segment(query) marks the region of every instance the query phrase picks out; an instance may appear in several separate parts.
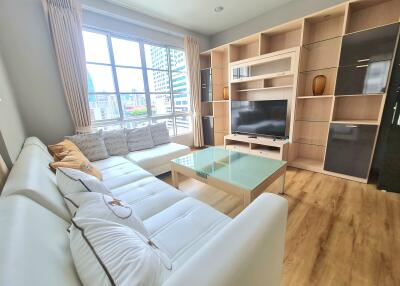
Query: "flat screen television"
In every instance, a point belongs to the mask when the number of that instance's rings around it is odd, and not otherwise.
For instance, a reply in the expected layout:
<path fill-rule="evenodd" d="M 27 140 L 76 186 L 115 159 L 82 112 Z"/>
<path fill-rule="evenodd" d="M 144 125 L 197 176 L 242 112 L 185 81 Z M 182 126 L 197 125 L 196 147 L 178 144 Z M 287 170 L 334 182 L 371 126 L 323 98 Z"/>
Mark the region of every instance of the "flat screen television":
<path fill-rule="evenodd" d="M 266 101 L 231 101 L 231 127 L 232 133 L 236 133 L 278 137 L 284 137 L 286 133 L 287 100 L 270 100 Z"/>

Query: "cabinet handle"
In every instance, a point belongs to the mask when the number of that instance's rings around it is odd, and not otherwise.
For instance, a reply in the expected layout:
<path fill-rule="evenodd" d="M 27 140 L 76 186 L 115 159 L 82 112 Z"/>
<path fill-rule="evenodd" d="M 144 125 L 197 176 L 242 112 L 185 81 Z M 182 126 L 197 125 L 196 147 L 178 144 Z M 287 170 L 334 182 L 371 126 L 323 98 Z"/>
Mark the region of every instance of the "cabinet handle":
<path fill-rule="evenodd" d="M 367 64 L 363 65 L 359 65 L 355 67 L 357 68 L 364 68 L 370 66 Z"/>
<path fill-rule="evenodd" d="M 356 128 L 359 126 L 353 125 L 346 125 L 347 128 Z"/>
<path fill-rule="evenodd" d="M 397 107 L 397 101 L 396 103 L 393 109 L 394 109 L 393 115 L 392 118 L 392 123 L 391 121 L 392 125 L 394 125 L 395 117 L 396 117 Z"/>
<path fill-rule="evenodd" d="M 371 60 L 368 58 L 364 59 L 361 59 L 356 62 L 366 62 Z"/>

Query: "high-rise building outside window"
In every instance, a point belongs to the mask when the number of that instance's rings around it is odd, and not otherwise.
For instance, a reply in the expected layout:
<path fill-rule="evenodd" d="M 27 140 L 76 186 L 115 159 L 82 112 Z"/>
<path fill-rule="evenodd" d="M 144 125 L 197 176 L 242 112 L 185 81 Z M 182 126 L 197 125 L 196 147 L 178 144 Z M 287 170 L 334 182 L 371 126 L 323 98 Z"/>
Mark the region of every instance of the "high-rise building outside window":
<path fill-rule="evenodd" d="M 192 132 L 191 115 L 188 80 L 186 67 L 185 54 L 182 49 L 150 43 L 140 39 L 125 38 L 111 33 L 87 28 L 83 32 L 88 74 L 88 95 L 91 117 L 93 126 L 107 130 L 126 127 L 131 128 L 140 127 L 150 123 L 166 122 L 171 136 Z"/>

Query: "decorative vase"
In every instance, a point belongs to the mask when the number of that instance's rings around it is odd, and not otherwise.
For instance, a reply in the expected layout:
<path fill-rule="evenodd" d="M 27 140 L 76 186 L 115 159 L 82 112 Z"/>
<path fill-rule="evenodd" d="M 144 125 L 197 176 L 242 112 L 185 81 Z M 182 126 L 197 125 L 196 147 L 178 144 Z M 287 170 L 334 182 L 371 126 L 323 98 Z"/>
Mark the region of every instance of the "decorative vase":
<path fill-rule="evenodd" d="M 325 75 L 318 75 L 314 77 L 313 82 L 312 88 L 313 94 L 314 96 L 318 96 L 323 94 L 326 85 L 326 81 L 327 79 Z"/>
<path fill-rule="evenodd" d="M 228 87 L 224 87 L 223 90 L 223 99 L 225 100 L 229 100 L 229 89 Z"/>

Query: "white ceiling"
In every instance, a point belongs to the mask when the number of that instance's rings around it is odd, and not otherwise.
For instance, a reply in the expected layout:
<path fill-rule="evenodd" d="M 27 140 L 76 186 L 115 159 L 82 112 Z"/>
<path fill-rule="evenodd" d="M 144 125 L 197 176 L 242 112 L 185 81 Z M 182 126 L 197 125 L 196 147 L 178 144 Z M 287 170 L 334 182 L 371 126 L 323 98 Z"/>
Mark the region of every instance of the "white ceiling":
<path fill-rule="evenodd" d="M 222 31 L 238 24 L 242 23 L 266 12 L 270 10 L 293 0 L 107 0 L 108 2 L 131 9 L 138 12 L 178 25 L 187 29 L 207 35 L 211 35 Z M 220 13 L 214 12 L 214 8 L 218 6 L 223 6 L 224 10 Z"/>

